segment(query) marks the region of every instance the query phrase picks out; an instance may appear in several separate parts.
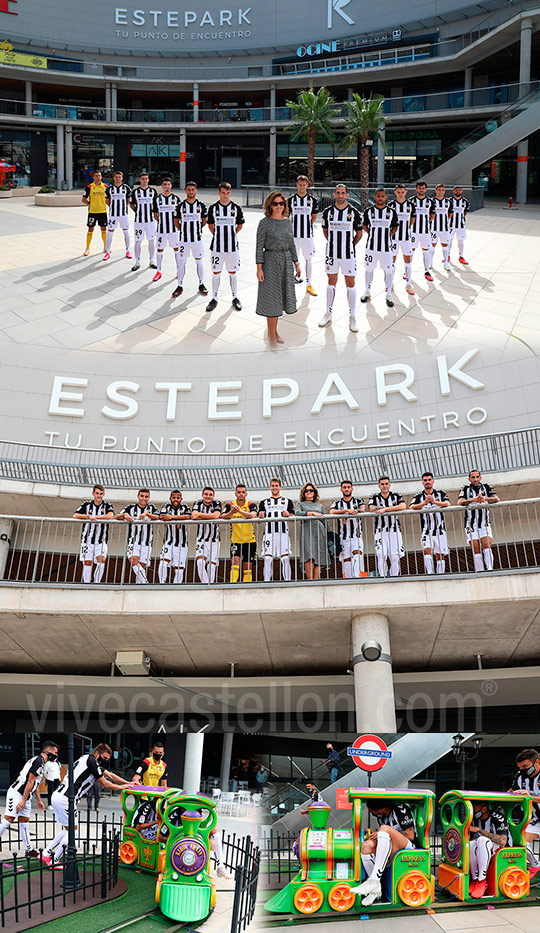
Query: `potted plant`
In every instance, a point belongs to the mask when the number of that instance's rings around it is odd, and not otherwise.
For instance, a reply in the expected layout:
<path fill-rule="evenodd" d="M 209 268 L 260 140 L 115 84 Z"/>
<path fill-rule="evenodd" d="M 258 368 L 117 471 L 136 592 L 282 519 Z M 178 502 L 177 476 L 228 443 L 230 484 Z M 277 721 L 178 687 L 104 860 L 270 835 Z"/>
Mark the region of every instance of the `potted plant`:
<path fill-rule="evenodd" d="M 12 190 L 13 192 L 12 184 L 6 180 L 0 183 L 0 199 L 12 197 Z"/>

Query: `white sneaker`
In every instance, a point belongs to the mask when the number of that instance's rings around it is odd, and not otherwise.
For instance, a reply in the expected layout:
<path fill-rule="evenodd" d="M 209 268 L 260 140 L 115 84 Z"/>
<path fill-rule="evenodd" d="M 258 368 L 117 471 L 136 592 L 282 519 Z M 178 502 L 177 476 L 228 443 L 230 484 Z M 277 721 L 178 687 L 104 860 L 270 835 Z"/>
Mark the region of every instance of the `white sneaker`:
<path fill-rule="evenodd" d="M 375 878 L 369 877 L 358 886 L 350 888 L 351 892 L 361 896 L 373 894 L 377 892 L 381 892 L 381 886 L 379 881 Z"/>
<path fill-rule="evenodd" d="M 216 872 L 217 876 L 226 880 L 232 880 L 232 876 L 222 865 L 218 866 Z"/>
<path fill-rule="evenodd" d="M 444 264 L 444 269 L 447 271 L 451 271 L 451 266 L 449 262 L 447 260 Z"/>
<path fill-rule="evenodd" d="M 356 320 L 356 317 L 353 315 L 349 315 L 349 330 L 353 333 L 358 333 L 358 328 Z"/>
<path fill-rule="evenodd" d="M 371 295 L 369 291 L 365 291 L 367 292 L 360 298 L 361 303 L 365 303 L 370 300 L 371 300 Z"/>
<path fill-rule="evenodd" d="M 319 323 L 319 327 L 325 327 L 332 323 L 332 312 L 330 311 L 326 311 L 323 317 Z"/>

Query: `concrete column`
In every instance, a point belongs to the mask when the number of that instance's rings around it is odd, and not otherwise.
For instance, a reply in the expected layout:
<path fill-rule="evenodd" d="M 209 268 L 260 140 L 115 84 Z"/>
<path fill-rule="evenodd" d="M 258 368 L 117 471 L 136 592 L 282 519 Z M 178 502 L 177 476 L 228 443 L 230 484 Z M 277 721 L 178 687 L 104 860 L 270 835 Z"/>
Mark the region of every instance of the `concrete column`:
<path fill-rule="evenodd" d="M 530 18 L 522 19 L 521 25 L 520 42 L 520 73 L 519 77 L 520 87 L 520 97 L 529 93 L 530 89 L 531 55 L 533 24 Z"/>
<path fill-rule="evenodd" d="M 188 733 L 186 737 L 185 760 L 184 769 L 183 788 L 186 793 L 192 794 L 199 793 L 200 787 L 202 768 L 202 759 L 204 743 L 204 733 Z"/>
<path fill-rule="evenodd" d="M 117 105 L 117 85 L 112 83 L 111 88 L 111 119 L 116 122 L 118 118 L 117 113 L 118 108 Z"/>
<path fill-rule="evenodd" d="M 198 124 L 199 120 L 199 85 L 196 81 L 193 84 L 193 122 Z"/>
<path fill-rule="evenodd" d="M 516 203 L 523 204 L 527 204 L 528 172 L 528 157 L 529 143 L 527 139 L 517 145 L 516 187 Z"/>
<path fill-rule="evenodd" d="M 472 74 L 473 70 L 472 67 L 467 67 L 464 72 L 464 107 L 467 108 L 471 106 L 472 102 L 472 96 L 471 92 L 472 86 Z"/>
<path fill-rule="evenodd" d="M 108 82 L 105 87 L 105 118 L 108 123 L 111 119 L 111 86 Z"/>
<path fill-rule="evenodd" d="M 13 527 L 13 521 L 6 519 L 0 519 L 0 579 L 4 578 L 5 571 L 8 559 L 11 542 Z"/>
<path fill-rule="evenodd" d="M 225 732 L 223 735 L 222 756 L 221 760 L 220 779 L 220 786 L 223 792 L 227 792 L 229 789 L 229 780 L 231 765 L 233 743 L 234 737 L 234 733 L 230 732 Z"/>
<path fill-rule="evenodd" d="M 388 619 L 385 615 L 375 612 L 367 612 L 354 615 L 352 621 L 353 667 L 354 673 L 356 718 L 358 732 L 396 732 L 395 706 Z M 381 652 L 379 659 L 374 661 L 366 660 L 362 649 L 369 654 L 367 646 L 371 643 L 380 644 Z"/>
<path fill-rule="evenodd" d="M 277 157 L 277 139 L 276 130 L 273 126 L 270 130 L 270 140 L 269 165 L 268 184 L 272 187 L 276 186 Z"/>
<path fill-rule="evenodd" d="M 181 192 L 185 189 L 186 181 L 186 133 L 185 129 L 180 129 L 180 143 L 179 166 L 180 188 Z"/>
<path fill-rule="evenodd" d="M 350 87 L 347 90 L 347 100 L 352 102 L 353 98 L 354 89 Z"/>
<path fill-rule="evenodd" d="M 385 137 L 385 129 L 383 125 L 379 129 L 379 137 L 377 143 L 377 182 L 380 186 L 384 184 L 385 174 L 385 151 L 383 145 Z"/>
<path fill-rule="evenodd" d="M 57 127 L 56 139 L 57 149 L 56 158 L 57 180 L 56 179 L 57 190 L 62 190 L 65 177 L 64 145 L 64 124 L 58 124 Z"/>
<path fill-rule="evenodd" d="M 67 189 L 72 190 L 73 188 L 73 157 L 72 134 L 72 127 L 67 125 L 65 132 L 65 174 Z"/>
<path fill-rule="evenodd" d="M 275 122 L 276 116 L 276 86 L 273 82 L 270 87 L 270 120 Z"/>
<path fill-rule="evenodd" d="M 32 82 L 29 80 L 25 80 L 25 116 L 32 116 L 33 107 L 32 94 Z"/>

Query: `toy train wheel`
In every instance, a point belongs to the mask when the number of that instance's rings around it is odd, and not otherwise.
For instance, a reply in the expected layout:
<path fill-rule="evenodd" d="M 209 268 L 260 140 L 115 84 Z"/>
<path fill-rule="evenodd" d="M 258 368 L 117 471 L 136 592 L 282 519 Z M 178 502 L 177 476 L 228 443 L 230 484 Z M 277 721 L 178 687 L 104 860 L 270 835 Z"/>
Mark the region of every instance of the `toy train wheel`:
<path fill-rule="evenodd" d="M 520 899 L 528 895 L 530 884 L 529 874 L 523 869 L 519 867 L 514 867 L 508 869 L 501 874 L 499 881 L 499 888 L 502 894 L 507 898 L 515 900 Z"/>
<path fill-rule="evenodd" d="M 126 841 L 121 844 L 119 852 L 121 861 L 126 865 L 130 865 L 134 863 L 137 859 L 138 855 L 137 849 L 131 841 Z"/>
<path fill-rule="evenodd" d="M 299 888 L 294 897 L 294 904 L 297 910 L 304 914 L 312 914 L 319 910 L 324 900 L 324 896 L 323 891 L 316 885 L 310 884 L 306 884 Z"/>
<path fill-rule="evenodd" d="M 344 912 L 350 909 L 355 905 L 356 895 L 352 893 L 349 884 L 341 883 L 335 885 L 330 891 L 328 895 L 328 902 L 332 909 L 338 912 Z"/>
<path fill-rule="evenodd" d="M 412 907 L 418 907 L 422 906 L 429 901 L 431 894 L 431 884 L 426 875 L 418 871 L 410 871 L 403 876 L 398 883 L 397 890 L 398 895 L 405 905 Z"/>

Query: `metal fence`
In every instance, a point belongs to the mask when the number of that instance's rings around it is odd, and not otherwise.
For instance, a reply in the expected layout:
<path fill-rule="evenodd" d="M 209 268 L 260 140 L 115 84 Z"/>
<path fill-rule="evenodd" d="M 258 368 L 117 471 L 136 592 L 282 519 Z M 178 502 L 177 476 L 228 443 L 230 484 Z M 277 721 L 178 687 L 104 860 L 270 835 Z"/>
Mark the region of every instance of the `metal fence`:
<path fill-rule="evenodd" d="M 476 505 L 469 520 L 470 511 L 460 506 L 382 514 L 367 510 L 356 516 L 287 517 L 273 521 L 261 517 L 234 524 L 226 520 L 143 521 L 130 524 L 113 520 L 87 526 L 90 534 L 108 531 L 108 541 L 92 545 L 90 538 L 81 541 L 87 522 L 39 517 L 0 516 L 0 586 L 13 584 L 70 586 L 93 582 L 123 587 L 141 583 L 222 586 L 234 583 L 263 585 L 279 581 L 285 585 L 315 580 L 330 583 L 389 576 L 410 579 L 426 575 L 425 548 L 441 556 L 443 573 L 464 574 L 480 572 L 468 542 L 470 526 L 488 528 L 476 538 L 493 538 L 492 552 L 495 571 L 532 571 L 540 567 L 540 499 L 525 499 L 489 505 Z M 487 545 L 477 541 L 481 559 Z M 100 555 L 105 559 L 103 576 L 100 569 Z M 243 541 L 230 537 L 242 533 Z"/>
<path fill-rule="evenodd" d="M 0 441 L 0 478 L 20 481 L 73 486 L 91 486 L 95 483 L 102 483 L 109 489 L 148 487 L 156 491 L 178 488 L 185 490 L 200 489 L 209 482 L 218 490 L 234 489 L 240 480 L 253 489 L 266 489 L 272 477 L 278 476 L 284 488 L 299 488 L 308 477 L 319 487 L 338 486 L 345 475 L 357 484 L 376 483 L 380 475 L 388 473 L 394 482 L 416 480 L 426 468 L 439 477 L 467 476 L 472 465 L 484 472 L 505 472 L 540 465 L 540 427 L 535 426 L 514 431 L 415 444 L 325 449 L 321 447 L 297 452 L 231 453 L 178 454 L 81 449 L 28 444 L 10 441 Z"/>
<path fill-rule="evenodd" d="M 260 870 L 260 851 L 249 835 L 237 841 L 234 851 L 234 863 L 235 885 L 230 933 L 239 933 L 249 925 L 255 913 L 256 899 Z M 227 853 L 228 837 L 223 840 L 225 863 L 231 866 L 231 855 Z"/>

